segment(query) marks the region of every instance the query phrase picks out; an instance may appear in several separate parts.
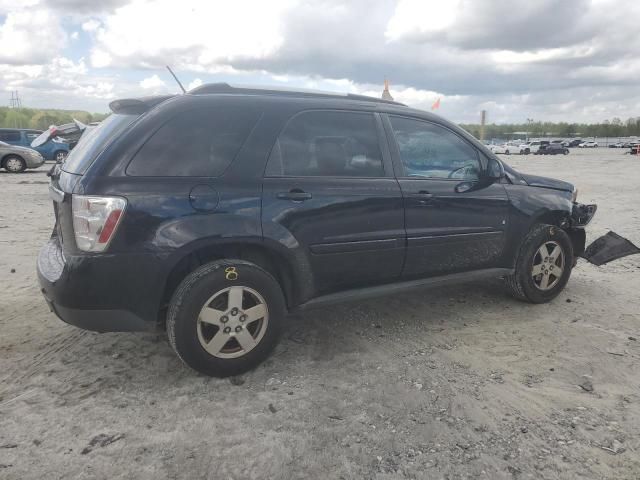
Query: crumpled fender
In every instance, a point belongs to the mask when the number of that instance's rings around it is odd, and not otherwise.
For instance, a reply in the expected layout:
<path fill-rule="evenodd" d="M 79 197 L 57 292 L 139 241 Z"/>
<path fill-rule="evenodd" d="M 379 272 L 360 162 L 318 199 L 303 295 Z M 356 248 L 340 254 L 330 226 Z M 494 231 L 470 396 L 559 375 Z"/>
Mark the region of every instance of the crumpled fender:
<path fill-rule="evenodd" d="M 612 261 L 626 256 L 640 253 L 640 249 L 630 241 L 611 231 L 608 232 L 591 243 L 580 256 L 596 266 L 600 266 Z"/>

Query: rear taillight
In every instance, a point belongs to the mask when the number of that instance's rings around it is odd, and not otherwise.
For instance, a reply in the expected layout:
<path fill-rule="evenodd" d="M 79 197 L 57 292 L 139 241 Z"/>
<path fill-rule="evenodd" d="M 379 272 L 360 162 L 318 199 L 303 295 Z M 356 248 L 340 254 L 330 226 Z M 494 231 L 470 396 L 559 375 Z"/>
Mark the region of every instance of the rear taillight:
<path fill-rule="evenodd" d="M 73 224 L 76 244 L 80 250 L 91 252 L 103 252 L 113 237 L 126 207 L 126 200 L 118 197 L 86 196 L 80 195 L 72 195 Z"/>

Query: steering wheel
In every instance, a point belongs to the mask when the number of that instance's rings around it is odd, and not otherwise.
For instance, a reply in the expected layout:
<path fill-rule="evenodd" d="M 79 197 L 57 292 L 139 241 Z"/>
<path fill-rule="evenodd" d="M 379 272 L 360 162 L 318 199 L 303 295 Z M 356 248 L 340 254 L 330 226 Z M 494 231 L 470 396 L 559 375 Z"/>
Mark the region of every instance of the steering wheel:
<path fill-rule="evenodd" d="M 454 170 L 450 172 L 447 178 L 453 178 L 454 174 L 462 170 L 463 170 L 474 167 L 473 166 L 468 164 Z"/>

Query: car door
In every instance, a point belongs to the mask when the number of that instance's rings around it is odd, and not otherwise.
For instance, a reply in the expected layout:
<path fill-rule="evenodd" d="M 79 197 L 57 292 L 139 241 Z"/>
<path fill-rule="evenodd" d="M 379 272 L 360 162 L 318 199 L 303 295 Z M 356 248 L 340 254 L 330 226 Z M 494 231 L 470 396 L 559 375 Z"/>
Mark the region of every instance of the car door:
<path fill-rule="evenodd" d="M 290 119 L 275 143 L 268 162 L 263 184 L 262 225 L 265 238 L 274 239 L 303 257 L 311 270 L 314 294 L 322 294 L 346 288 L 390 281 L 400 276 L 404 258 L 405 238 L 402 192 L 393 174 L 393 169 L 386 145 L 382 143 L 384 133 L 377 113 L 331 110 L 312 110 L 298 113 Z"/>
<path fill-rule="evenodd" d="M 415 277 L 437 275 L 500 266 L 505 243 L 505 236 L 508 220 L 508 198 L 503 185 L 498 181 L 487 176 L 489 161 L 473 144 L 457 133 L 441 125 L 414 118 L 390 115 L 384 118 L 386 129 L 389 135 L 392 155 L 404 198 L 407 239 L 407 249 L 403 277 Z"/>

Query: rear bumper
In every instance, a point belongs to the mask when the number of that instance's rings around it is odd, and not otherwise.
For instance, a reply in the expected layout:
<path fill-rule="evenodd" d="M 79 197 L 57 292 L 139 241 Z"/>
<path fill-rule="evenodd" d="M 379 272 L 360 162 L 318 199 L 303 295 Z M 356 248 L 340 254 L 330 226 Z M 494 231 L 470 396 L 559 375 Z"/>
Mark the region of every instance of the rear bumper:
<path fill-rule="evenodd" d="M 53 236 L 42 248 L 37 259 L 37 271 L 42 294 L 51 310 L 62 320 L 70 324 L 84 329 L 101 332 L 130 331 L 152 331 L 158 329 L 159 292 L 163 292 L 160 281 L 163 277 L 158 270 L 158 262 L 150 255 L 82 255 L 65 257 L 57 237 Z"/>

